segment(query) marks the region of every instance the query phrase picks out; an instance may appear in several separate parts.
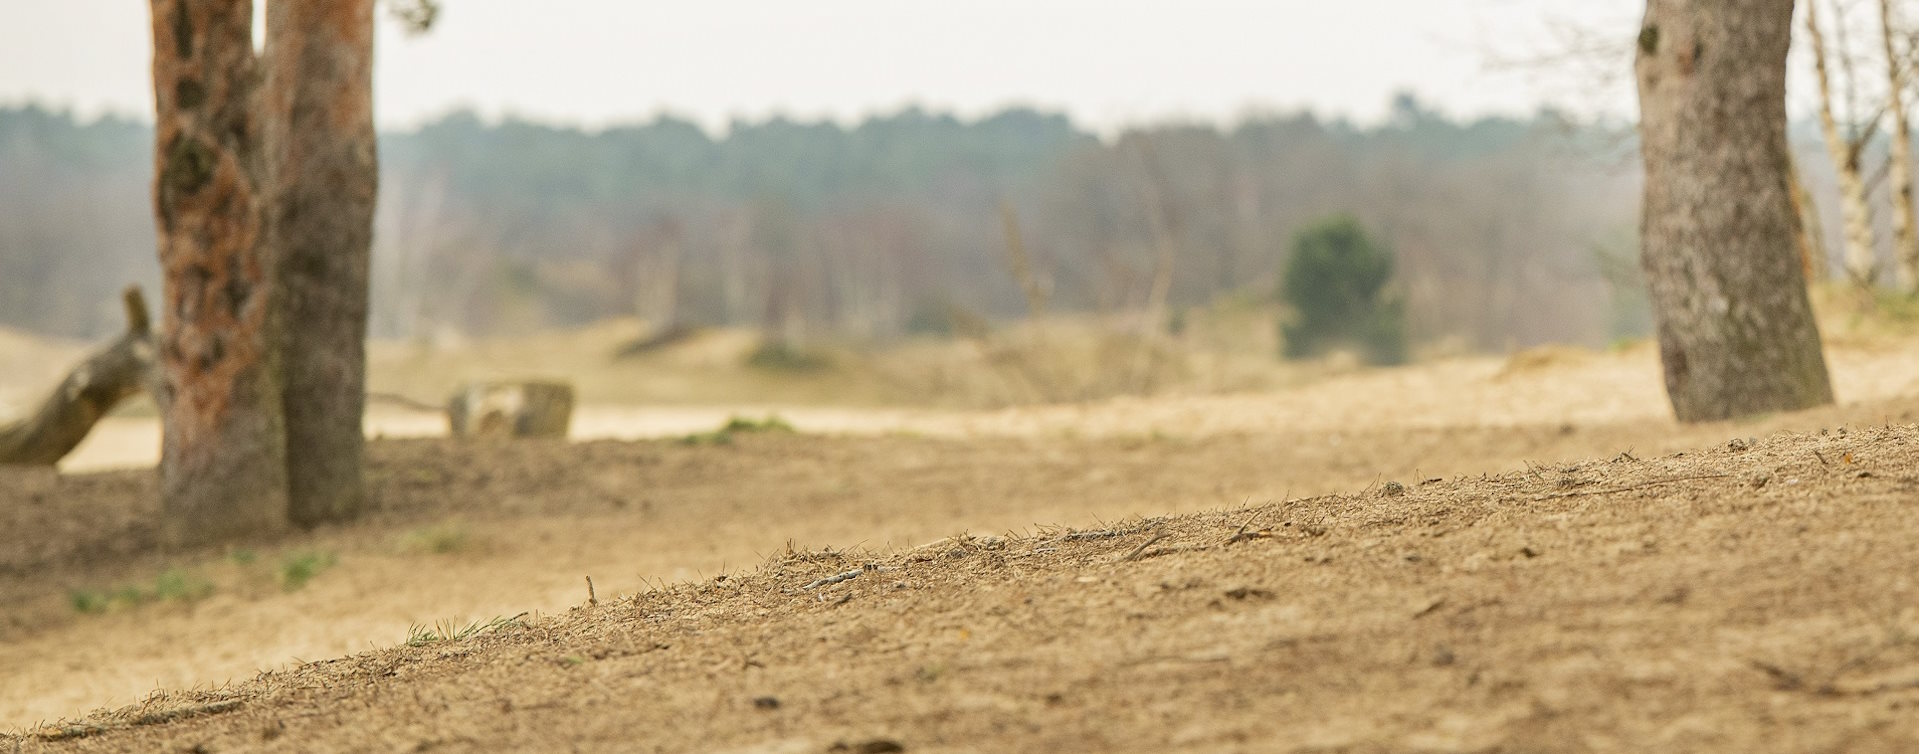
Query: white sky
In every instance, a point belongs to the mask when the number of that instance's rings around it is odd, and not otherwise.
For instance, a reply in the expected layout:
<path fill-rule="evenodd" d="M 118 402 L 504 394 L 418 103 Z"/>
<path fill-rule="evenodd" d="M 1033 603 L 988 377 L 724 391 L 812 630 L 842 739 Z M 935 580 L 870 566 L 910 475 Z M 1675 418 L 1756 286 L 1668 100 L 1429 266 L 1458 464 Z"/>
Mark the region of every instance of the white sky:
<path fill-rule="evenodd" d="M 446 0 L 441 23 L 425 37 L 408 38 L 383 13 L 377 51 L 376 107 L 382 127 L 408 127 L 458 107 L 589 126 L 648 119 L 664 110 L 720 130 L 733 118 L 761 119 L 773 114 L 847 121 L 913 104 L 972 117 L 1016 103 L 1066 111 L 1084 126 L 1110 132 L 1123 125 L 1176 118 L 1228 122 L 1250 111 L 1307 109 L 1368 122 L 1381 117 L 1393 92 L 1408 89 L 1450 115 L 1529 114 L 1546 100 L 1587 113 L 1632 117 L 1633 97 L 1628 77 L 1600 87 L 1576 76 L 1502 67 L 1497 59 L 1536 56 L 1564 46 L 1564 28 L 1588 28 L 1630 42 L 1644 5 L 1638 0 L 1279 0 L 1256 1 L 1002 0 Z M 92 115 L 108 112 L 151 118 L 148 9 L 143 0 L 5 0 L 0 16 L 0 104 L 38 101 Z"/>

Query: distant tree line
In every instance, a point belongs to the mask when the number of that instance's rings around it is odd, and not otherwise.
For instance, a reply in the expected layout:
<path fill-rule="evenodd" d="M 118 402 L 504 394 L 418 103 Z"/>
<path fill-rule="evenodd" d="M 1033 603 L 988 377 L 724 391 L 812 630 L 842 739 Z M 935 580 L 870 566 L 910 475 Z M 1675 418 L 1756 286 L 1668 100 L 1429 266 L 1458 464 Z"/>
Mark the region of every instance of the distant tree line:
<path fill-rule="evenodd" d="M 1402 95 L 1385 122 L 1367 128 L 1304 113 L 1251 117 L 1229 128 L 1174 124 L 1137 128 L 1103 140 L 1056 114 L 1017 108 L 971 122 L 912 108 L 850 126 L 777 120 L 735 123 L 719 137 L 675 117 L 594 132 L 456 113 L 411 132 L 383 134 L 374 256 L 372 332 L 385 338 L 497 334 L 637 315 L 663 328 L 712 324 L 759 325 L 781 340 L 882 338 L 1025 314 L 1038 292 L 1053 312 L 1177 312 L 1232 296 L 1273 298 L 1296 234 L 1330 215 L 1348 213 L 1394 257 L 1386 291 L 1406 312 L 1408 341 L 1496 350 L 1551 341 L 1597 344 L 1647 333 L 1648 322 L 1635 263 L 1639 176 L 1629 135 L 1544 114 L 1528 119 L 1451 120 Z M 84 124 L 66 114 L 27 106 L 0 109 L 0 325 L 70 336 L 99 335 L 119 326 L 113 293 L 129 281 L 154 285 L 150 129 L 112 117 Z M 1018 227 L 1023 272 L 1008 269 L 1008 227 Z M 1821 181 L 1817 160 L 1805 160 L 1810 185 Z"/>

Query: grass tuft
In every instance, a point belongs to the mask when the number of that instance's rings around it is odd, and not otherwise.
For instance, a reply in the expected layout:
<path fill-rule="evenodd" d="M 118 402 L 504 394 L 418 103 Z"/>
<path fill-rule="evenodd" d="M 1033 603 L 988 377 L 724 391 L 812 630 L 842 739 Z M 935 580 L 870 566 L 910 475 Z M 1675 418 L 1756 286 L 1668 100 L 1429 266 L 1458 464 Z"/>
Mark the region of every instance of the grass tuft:
<path fill-rule="evenodd" d="M 409 628 L 406 646 L 417 647 L 437 643 L 458 641 L 518 624 L 520 616 L 509 617 L 497 616 L 489 621 L 475 621 L 463 625 L 453 620 L 440 620 L 431 625 L 415 624 Z"/>

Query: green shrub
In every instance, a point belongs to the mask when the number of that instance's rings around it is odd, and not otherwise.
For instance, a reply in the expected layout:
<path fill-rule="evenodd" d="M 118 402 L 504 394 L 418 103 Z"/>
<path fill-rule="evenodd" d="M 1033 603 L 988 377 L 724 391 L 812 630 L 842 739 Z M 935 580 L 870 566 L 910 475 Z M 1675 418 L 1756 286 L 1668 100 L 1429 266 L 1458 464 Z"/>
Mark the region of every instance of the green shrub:
<path fill-rule="evenodd" d="M 1284 356 L 1291 358 L 1312 357 L 1337 347 L 1356 347 L 1367 362 L 1375 364 L 1399 364 L 1407 358 L 1404 303 L 1387 289 L 1394 265 L 1391 252 L 1367 236 L 1356 219 L 1343 213 L 1315 223 L 1296 235 L 1279 292 L 1280 300 L 1292 309 L 1293 317 L 1281 325 Z"/>

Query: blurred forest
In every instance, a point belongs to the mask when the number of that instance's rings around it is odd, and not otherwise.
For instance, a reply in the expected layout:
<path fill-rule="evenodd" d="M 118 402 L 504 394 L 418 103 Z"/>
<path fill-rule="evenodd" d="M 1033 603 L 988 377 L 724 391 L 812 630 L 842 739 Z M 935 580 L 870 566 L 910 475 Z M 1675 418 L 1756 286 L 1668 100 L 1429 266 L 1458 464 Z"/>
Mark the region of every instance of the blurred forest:
<path fill-rule="evenodd" d="M 456 113 L 411 132 L 383 134 L 374 265 L 372 335 L 423 340 L 520 333 L 634 315 L 664 330 L 698 325 L 757 325 L 787 344 L 810 339 L 865 341 L 978 326 L 1044 310 L 1161 317 L 1174 329 L 1188 309 L 1271 301 L 1294 233 L 1329 214 L 1350 213 L 1395 254 L 1393 287 L 1407 307 L 1409 340 L 1417 346 L 1499 351 L 1551 341 L 1597 345 L 1648 331 L 1634 248 L 1640 186 L 1631 128 L 1571 123 L 1549 111 L 1528 119 L 1450 120 L 1402 94 L 1385 122 L 1366 128 L 1305 113 L 1252 116 L 1233 126 L 1163 124 L 1100 138 L 1060 115 L 1015 108 L 971 122 L 912 108 L 847 127 L 828 122 L 735 122 L 723 137 L 676 118 L 592 131 Z M 0 325 L 54 335 L 92 338 L 119 328 L 115 291 L 130 281 L 158 287 L 150 200 L 151 132 L 145 124 L 108 117 L 90 122 L 30 105 L 0 109 Z M 1816 132 L 1795 129 L 1804 180 L 1824 204 L 1833 180 Z"/>

